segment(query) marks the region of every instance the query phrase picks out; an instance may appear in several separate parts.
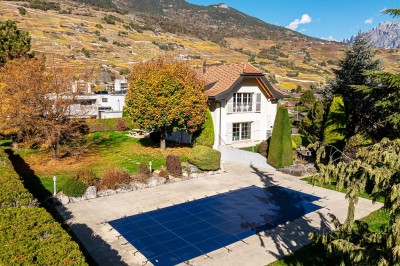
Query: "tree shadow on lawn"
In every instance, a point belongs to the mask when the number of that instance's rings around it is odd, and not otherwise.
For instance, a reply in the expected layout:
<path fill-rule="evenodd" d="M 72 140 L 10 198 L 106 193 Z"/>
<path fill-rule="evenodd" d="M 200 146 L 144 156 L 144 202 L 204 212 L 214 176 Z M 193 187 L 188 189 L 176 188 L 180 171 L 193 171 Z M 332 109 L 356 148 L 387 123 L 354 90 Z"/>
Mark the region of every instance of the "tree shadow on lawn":
<path fill-rule="evenodd" d="M 43 186 L 39 178 L 26 162 L 23 159 L 20 155 L 16 154 L 10 149 L 6 149 L 5 151 L 8 155 L 11 162 L 15 170 L 20 177 L 22 177 L 24 186 L 34 197 L 38 199 L 42 207 L 44 207 L 49 214 L 54 218 L 71 237 L 76 242 L 77 242 L 89 265 L 107 265 L 100 261 L 94 259 L 90 253 L 87 245 L 84 245 L 84 240 L 89 239 L 91 243 L 95 243 L 96 247 L 100 247 L 103 253 L 108 255 L 113 262 L 108 265 L 124 265 L 126 264 L 116 263 L 121 260 L 116 251 L 114 250 L 105 242 L 99 237 L 94 234 L 92 230 L 83 224 L 74 224 L 73 226 L 69 226 L 65 221 L 73 217 L 69 214 L 63 211 L 61 216 L 56 207 L 52 198 L 52 193 Z"/>
<path fill-rule="evenodd" d="M 257 197 L 258 200 L 266 204 L 266 206 L 273 206 L 274 212 L 268 211 L 263 217 L 265 225 L 260 227 L 257 233 L 261 246 L 266 248 L 268 252 L 277 258 L 283 257 L 287 254 L 299 249 L 307 245 L 311 242 L 308 237 L 309 232 L 320 235 L 331 232 L 331 222 L 317 209 L 321 208 L 311 202 L 319 198 L 317 197 L 289 189 L 284 188 L 277 190 L 280 192 L 273 192 L 274 190 L 268 189 L 275 185 L 276 182 L 268 172 L 263 172 L 252 165 L 253 173 L 257 174 L 264 185 L 266 197 Z M 273 252 L 266 244 L 264 240 L 265 237 L 272 238 L 277 252 Z M 284 221 L 277 226 L 270 226 L 274 219 L 283 219 Z M 305 217 L 305 214 L 314 212 L 318 215 L 313 215 L 315 222 L 313 219 Z M 324 254 L 314 254 L 313 262 L 318 262 L 319 256 Z M 290 265 L 301 265 L 296 261 L 290 264 L 290 260 L 284 260 Z M 251 221 L 247 221 L 241 226 L 251 225 Z M 334 265 L 329 262 L 324 261 L 324 265 Z"/>

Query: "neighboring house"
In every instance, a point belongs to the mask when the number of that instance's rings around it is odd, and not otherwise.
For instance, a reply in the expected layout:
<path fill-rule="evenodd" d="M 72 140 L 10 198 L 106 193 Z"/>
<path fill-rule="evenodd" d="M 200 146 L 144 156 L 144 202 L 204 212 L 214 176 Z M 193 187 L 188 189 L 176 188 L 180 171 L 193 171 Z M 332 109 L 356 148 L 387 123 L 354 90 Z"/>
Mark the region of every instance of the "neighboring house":
<path fill-rule="evenodd" d="M 125 104 L 125 94 L 92 94 L 90 95 L 79 95 L 76 97 L 75 104 L 71 108 L 71 115 L 75 117 L 88 118 L 118 118 L 122 117 L 122 111 Z"/>
<path fill-rule="evenodd" d="M 284 98 L 286 94 L 278 90 L 269 82 L 261 71 L 250 64 L 246 63 L 239 64 L 229 64 L 213 66 L 203 68 L 202 75 L 206 82 L 205 92 L 208 96 L 210 103 L 210 109 L 214 124 L 215 139 L 214 146 L 227 146 L 240 147 L 251 146 L 263 140 L 265 140 L 271 135 L 279 99 Z"/>

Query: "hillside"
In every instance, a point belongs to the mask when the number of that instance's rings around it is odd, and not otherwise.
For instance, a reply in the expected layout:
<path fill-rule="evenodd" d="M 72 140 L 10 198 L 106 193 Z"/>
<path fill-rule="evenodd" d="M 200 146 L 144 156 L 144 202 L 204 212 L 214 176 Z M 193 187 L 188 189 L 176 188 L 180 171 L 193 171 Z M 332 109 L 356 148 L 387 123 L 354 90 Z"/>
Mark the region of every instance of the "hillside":
<path fill-rule="evenodd" d="M 91 67 L 100 68 L 102 72 L 110 72 L 108 78 L 122 74 L 126 75 L 133 64 L 139 62 L 153 58 L 168 55 L 189 61 L 192 66 L 201 66 L 205 60 L 209 64 L 250 61 L 265 71 L 273 82 L 278 82 L 278 87 L 289 90 L 299 88 L 308 88 L 312 83 L 316 86 L 326 83 L 326 78 L 332 76 L 332 69 L 347 47 L 343 44 L 324 42 L 309 38 L 303 40 L 286 38 L 268 39 L 260 39 L 253 37 L 243 37 L 224 35 L 224 31 L 216 28 L 215 31 L 223 36 L 224 45 L 196 37 L 191 34 L 173 33 L 169 32 L 155 24 L 145 15 L 145 6 L 141 6 L 143 10 L 130 13 L 122 12 L 121 3 L 115 2 L 119 13 L 111 11 L 116 9 L 110 6 L 110 0 L 95 1 L 106 8 L 94 7 L 74 2 L 52 0 L 58 4 L 58 8 L 45 11 L 37 8 L 30 8 L 30 3 L 24 2 L 0 1 L 0 20 L 11 19 L 17 21 L 20 28 L 29 32 L 32 37 L 32 46 L 35 51 L 46 54 L 59 65 L 67 64 L 83 68 Z M 397 50 L 377 50 L 379 58 L 385 59 L 385 66 L 390 70 L 397 70 L 400 59 L 400 54 Z M 23 5 L 27 14 L 21 14 L 20 10 Z M 184 1 L 175 0 L 179 4 L 188 4 Z M 229 19 L 220 23 L 227 26 Z M 151 17 L 156 18 L 156 12 L 152 12 Z M 218 6 L 218 12 L 225 7 Z M 96 0 L 83 0 L 91 3 Z M 175 12 L 171 10 L 167 11 L 163 9 L 162 12 Z M 129 3 L 139 3 L 133 0 Z"/>

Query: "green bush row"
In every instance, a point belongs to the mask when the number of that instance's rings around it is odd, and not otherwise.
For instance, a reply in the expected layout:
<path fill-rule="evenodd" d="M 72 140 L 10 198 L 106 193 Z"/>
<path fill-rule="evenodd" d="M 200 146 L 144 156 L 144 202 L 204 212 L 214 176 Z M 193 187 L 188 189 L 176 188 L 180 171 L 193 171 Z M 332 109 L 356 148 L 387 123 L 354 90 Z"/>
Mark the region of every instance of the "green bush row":
<path fill-rule="evenodd" d="M 14 170 L 12 165 L 4 151 L 0 151 L 0 208 L 4 208 L 25 206 L 29 206 L 34 205 L 36 201 L 33 197 L 25 188 L 18 174 Z"/>
<path fill-rule="evenodd" d="M 12 208 L 0 209 L 0 265 L 86 265 L 85 260 L 80 251 L 78 244 L 72 241 L 71 238 L 51 216 L 45 209 L 37 207 L 20 207 L 18 208 Z"/>
<path fill-rule="evenodd" d="M 4 150 L 0 150 L 0 257 L 0 265 L 87 265 L 85 259 L 78 246 L 64 230 L 52 217 L 45 209 L 38 207 L 34 207 L 36 202 L 33 196 L 25 189 L 22 181 L 14 169 Z"/>
<path fill-rule="evenodd" d="M 86 122 L 89 128 L 89 132 L 93 133 L 94 132 L 98 132 L 117 131 L 122 131 L 131 129 L 135 127 L 132 122 L 131 119 L 127 118 L 110 118 L 108 119 L 87 119 Z"/>

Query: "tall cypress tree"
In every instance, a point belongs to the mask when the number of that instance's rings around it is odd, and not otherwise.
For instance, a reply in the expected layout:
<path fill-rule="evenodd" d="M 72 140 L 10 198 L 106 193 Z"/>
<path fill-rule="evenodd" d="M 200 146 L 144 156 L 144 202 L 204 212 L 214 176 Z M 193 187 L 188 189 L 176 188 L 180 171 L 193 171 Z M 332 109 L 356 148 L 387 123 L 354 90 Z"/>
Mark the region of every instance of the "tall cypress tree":
<path fill-rule="evenodd" d="M 279 105 L 274 123 L 274 125 L 270 143 L 269 147 L 268 158 L 268 163 L 277 168 L 281 168 L 287 166 L 293 165 L 293 150 L 291 136 L 291 127 L 287 108 Z"/>
<path fill-rule="evenodd" d="M 374 59 L 374 52 L 368 44 L 368 40 L 366 36 L 362 35 L 358 35 L 353 45 L 345 52 L 345 56 L 339 63 L 339 68 L 335 70 L 334 69 L 335 79 L 332 84 L 332 93 L 335 95 L 342 95 L 346 110 L 348 137 L 371 126 L 371 123 L 369 110 L 373 103 L 365 100 L 362 93 L 353 87 L 355 85 L 365 85 L 368 81 L 368 77 L 365 72 L 369 70 L 380 70 L 380 61 Z"/>

